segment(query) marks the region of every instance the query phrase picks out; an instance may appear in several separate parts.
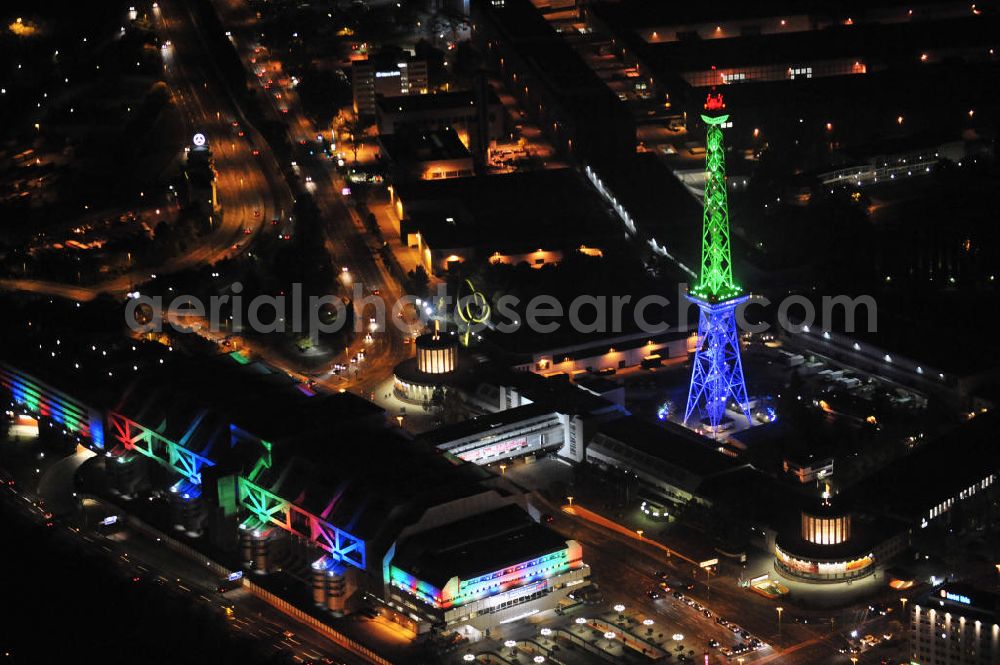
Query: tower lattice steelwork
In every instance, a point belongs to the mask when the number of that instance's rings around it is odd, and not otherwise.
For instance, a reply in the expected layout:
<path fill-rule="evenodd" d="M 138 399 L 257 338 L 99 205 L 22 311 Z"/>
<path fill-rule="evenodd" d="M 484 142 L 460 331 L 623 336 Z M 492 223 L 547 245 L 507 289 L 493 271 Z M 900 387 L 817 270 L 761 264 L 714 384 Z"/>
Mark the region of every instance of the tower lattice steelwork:
<path fill-rule="evenodd" d="M 736 308 L 749 298 L 733 280 L 722 126 L 728 119 L 722 94 L 708 94 L 702 119 L 707 125 L 706 162 L 706 179 L 703 212 L 701 271 L 698 282 L 688 296 L 700 309 L 698 340 L 684 419 L 685 425 L 697 409 L 712 428 L 717 428 L 722 421 L 730 397 L 750 420 L 749 407 L 741 360 L 740 347 L 735 316 Z"/>

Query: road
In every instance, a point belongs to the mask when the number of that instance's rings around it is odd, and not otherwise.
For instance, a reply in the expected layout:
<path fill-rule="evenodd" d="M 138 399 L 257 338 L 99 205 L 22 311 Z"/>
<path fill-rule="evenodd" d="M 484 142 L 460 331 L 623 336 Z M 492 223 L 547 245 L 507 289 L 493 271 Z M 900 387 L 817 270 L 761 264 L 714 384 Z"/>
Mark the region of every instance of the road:
<path fill-rule="evenodd" d="M 150 11 L 152 21 L 164 44 L 161 50 L 166 78 L 172 92 L 172 101 L 176 105 L 192 135 L 197 132 L 204 134 L 212 151 L 217 173 L 217 196 L 223 214 L 215 216 L 217 228 L 200 243 L 156 268 L 136 269 L 92 285 L 76 285 L 29 279 L 0 279 L 1 288 L 54 295 L 80 301 L 89 301 L 104 293 L 120 296 L 157 273 L 168 273 L 212 263 L 246 250 L 248 245 L 247 230 L 252 235 L 273 232 L 265 221 L 285 208 L 290 209 L 290 195 L 275 188 L 275 180 L 266 176 L 262 166 L 268 157 L 266 146 L 250 144 L 232 124 L 238 114 L 216 80 L 216 72 L 206 65 L 209 60 L 193 29 L 190 15 L 170 0 L 166 0 Z"/>
<path fill-rule="evenodd" d="M 159 271 L 165 273 L 206 264 L 252 249 L 251 243 L 266 235 L 290 233 L 287 220 L 294 200 L 272 151 L 235 104 L 236 95 L 227 90 L 206 49 L 206 35 L 186 6 L 176 0 L 165 0 L 152 9 L 154 23 L 165 44 L 163 52 L 166 71 L 175 99 L 190 129 L 206 135 L 215 159 L 219 200 L 222 210 L 220 227 L 197 246 L 155 270 L 136 270 L 94 285 L 77 285 L 30 279 L 0 279 L 0 288 L 53 295 L 88 302 L 103 292 L 121 296 Z M 307 159 L 299 170 L 318 206 L 324 225 L 325 244 L 341 283 L 333 288 L 351 296 L 355 282 L 363 286 L 365 295 L 378 288 L 390 317 L 392 306 L 405 294 L 381 255 L 382 242 L 369 233 L 349 197 L 340 194 L 345 186 L 330 160 Z M 410 355 L 404 333 L 392 324 L 374 332 L 369 342 L 359 340 L 343 352 L 328 353 L 331 365 L 336 359 L 351 367 L 350 358 L 364 347 L 366 357 L 343 376 L 335 376 L 327 365 L 317 370 L 314 363 L 294 358 L 255 343 L 248 348 L 257 357 L 295 377 L 311 379 L 331 390 L 351 389 L 367 395 L 390 375 L 396 364 Z M 218 6 L 224 21 L 233 25 L 234 40 L 249 71 L 253 71 L 252 37 L 241 35 L 251 32 L 256 18 L 240 1 Z M 304 139 L 315 142 L 316 129 L 302 111 L 292 90 L 286 89 L 283 114 L 277 105 L 268 106 L 274 119 L 287 123 L 289 142 L 294 146 Z M 367 325 L 373 306 L 355 302 L 355 319 Z M 281 218 L 281 224 L 273 227 L 268 220 Z"/>
<path fill-rule="evenodd" d="M 386 321 L 392 316 L 391 308 L 405 293 L 381 255 L 382 241 L 369 232 L 349 196 L 342 193 L 347 184 L 336 171 L 335 161 L 317 156 L 299 159 L 295 170 L 303 180 L 303 187 L 312 194 L 324 223 L 325 245 L 340 275 L 341 287 L 346 295 L 350 295 L 355 283 L 360 284 L 366 296 L 374 289 L 378 289 L 387 307 Z M 286 123 L 289 143 L 294 146 L 316 146 L 316 136 L 321 133 L 329 138 L 329 130 L 316 127 L 303 111 L 293 88 L 280 82 L 287 79 L 281 61 L 260 47 L 255 38 L 257 21 L 255 13 L 242 0 L 217 0 L 214 4 L 248 72 L 261 88 L 262 97 L 271 100 L 264 108 L 272 119 Z M 302 364 L 256 349 L 270 363 L 292 373 L 308 373 L 320 384 L 332 389 L 351 389 L 368 394 L 389 376 L 396 364 L 410 355 L 410 349 L 404 342 L 405 333 L 392 324 L 385 330 L 376 331 L 371 344 L 365 346 L 365 360 L 360 364 L 358 374 L 349 378 L 335 377 L 326 372 L 307 372 Z M 355 319 L 366 324 L 373 310 L 355 302 Z M 345 363 L 364 344 L 358 343 L 349 348 L 341 359 Z M 259 69 L 269 73 L 257 78 Z M 280 102 L 275 99 L 275 92 L 282 95 Z"/>
<path fill-rule="evenodd" d="M 651 572 L 663 569 L 681 581 L 692 579 L 692 565 L 673 559 L 666 559 L 660 550 L 624 535 L 615 533 L 560 511 L 554 511 L 551 526 L 567 537 L 576 539 L 583 544 L 585 559 L 595 572 L 593 577 L 601 586 L 608 604 L 622 603 L 628 608 L 656 618 L 657 625 L 685 636 L 684 644 L 700 654 L 708 650 L 713 663 L 729 662 L 717 650 L 707 648 L 708 639 L 718 640 L 722 646 L 733 646 L 742 639 L 715 622 L 720 616 L 737 623 L 768 644 L 768 648 L 743 656 L 746 663 L 775 663 L 798 665 L 844 665 L 851 662 L 849 657 L 839 652 L 846 644 L 842 631 L 847 624 L 847 617 L 857 616 L 854 610 L 837 613 L 837 629 L 831 629 L 829 624 L 803 624 L 792 621 L 792 607 L 785 615 L 780 631 L 774 605 L 737 586 L 735 575 L 730 571 L 713 578 L 710 594 L 702 577 L 692 590 L 682 592 L 710 610 L 714 616 L 709 619 L 669 594 L 659 599 L 650 599 L 646 593 L 657 584 Z M 875 615 L 850 624 L 863 634 L 884 632 L 888 619 Z M 860 663 L 879 662 L 882 654 L 877 658 L 861 655 Z"/>

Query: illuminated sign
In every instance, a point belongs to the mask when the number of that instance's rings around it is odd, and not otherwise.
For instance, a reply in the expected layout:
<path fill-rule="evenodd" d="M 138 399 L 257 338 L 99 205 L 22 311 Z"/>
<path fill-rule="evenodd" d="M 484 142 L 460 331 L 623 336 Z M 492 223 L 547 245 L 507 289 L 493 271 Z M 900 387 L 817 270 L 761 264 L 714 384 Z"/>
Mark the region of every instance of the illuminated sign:
<path fill-rule="evenodd" d="M 509 454 L 513 451 L 523 448 L 528 447 L 528 440 L 524 437 L 518 438 L 466 451 L 458 454 L 458 457 L 466 461 L 472 462 L 489 457 L 494 457 L 504 454 Z"/>
<path fill-rule="evenodd" d="M 243 571 L 237 571 L 228 575 L 227 580 L 230 581 L 235 581 L 240 580 L 243 576 Z"/>
<path fill-rule="evenodd" d="M 971 605 L 971 600 L 968 596 L 964 595 L 956 594 L 942 589 L 940 592 L 940 596 L 950 601 L 957 602 L 966 605 Z"/>
<path fill-rule="evenodd" d="M 195 133 L 192 139 L 193 145 L 197 147 L 205 147 L 207 140 L 204 134 L 200 133 Z"/>
<path fill-rule="evenodd" d="M 708 95 L 704 106 L 705 110 L 720 110 L 725 108 L 725 104 L 721 93 L 714 95 L 710 93 Z"/>
<path fill-rule="evenodd" d="M 375 73 L 376 78 L 382 78 L 397 77 L 401 75 L 400 71 L 394 70 L 390 70 L 392 71 L 378 72 Z"/>
<path fill-rule="evenodd" d="M 118 519 L 118 515 L 112 515 L 101 520 L 100 524 L 104 526 L 110 526 L 116 523 Z"/>

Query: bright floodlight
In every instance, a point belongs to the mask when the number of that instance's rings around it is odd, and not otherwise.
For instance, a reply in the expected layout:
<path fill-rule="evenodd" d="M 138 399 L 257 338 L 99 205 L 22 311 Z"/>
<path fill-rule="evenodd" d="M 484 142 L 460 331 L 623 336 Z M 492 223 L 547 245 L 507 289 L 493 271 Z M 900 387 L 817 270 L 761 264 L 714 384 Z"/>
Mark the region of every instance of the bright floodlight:
<path fill-rule="evenodd" d="M 648 626 L 650 626 L 654 624 L 654 620 L 648 618 L 642 621 L 643 625 Z"/>
<path fill-rule="evenodd" d="M 617 612 L 621 613 L 625 611 L 625 606 L 622 604 L 617 604 L 613 606 L 613 609 Z"/>
<path fill-rule="evenodd" d="M 192 139 L 192 143 L 197 147 L 203 147 L 206 143 L 206 138 L 204 134 L 200 133 L 196 133 Z"/>
<path fill-rule="evenodd" d="M 534 663 L 542 664 L 546 659 L 544 657 L 539 655 L 540 656 L 535 656 L 533 659 Z"/>
<path fill-rule="evenodd" d="M 507 640 L 504 642 L 504 646 L 508 648 L 513 648 L 517 645 L 516 641 L 512 640 Z"/>
<path fill-rule="evenodd" d="M 466 654 L 463 656 L 463 660 L 467 662 L 471 662 L 475 660 L 475 656 L 471 654 Z"/>
<path fill-rule="evenodd" d="M 678 642 L 683 640 L 684 639 L 684 635 L 679 633 L 677 633 L 672 636 L 673 641 L 678 641 Z"/>
<path fill-rule="evenodd" d="M 541 635 L 546 637 L 551 635 L 552 634 L 552 630 L 551 629 L 546 627 L 541 629 L 540 632 Z"/>
<path fill-rule="evenodd" d="M 587 623 L 587 619 L 582 617 L 579 617 L 575 619 L 575 623 L 579 625 L 583 625 L 583 624 Z"/>
<path fill-rule="evenodd" d="M 609 631 L 604 633 L 604 637 L 609 640 L 615 639 L 617 634 L 612 631 Z"/>

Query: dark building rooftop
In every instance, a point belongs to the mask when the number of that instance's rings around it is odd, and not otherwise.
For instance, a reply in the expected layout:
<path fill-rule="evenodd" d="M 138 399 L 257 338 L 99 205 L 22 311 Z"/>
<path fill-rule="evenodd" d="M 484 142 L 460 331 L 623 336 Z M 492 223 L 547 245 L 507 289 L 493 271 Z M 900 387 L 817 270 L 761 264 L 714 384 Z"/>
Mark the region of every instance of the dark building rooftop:
<path fill-rule="evenodd" d="M 148 371 L 171 365 L 181 360 L 180 354 L 159 343 L 132 340 L 125 335 L 123 305 L 107 298 L 85 303 L 31 296 L 5 296 L 0 303 L 4 310 L 3 321 L 0 325 L 0 360 L 95 409 L 109 408 L 120 398 L 123 385 Z"/>
<path fill-rule="evenodd" d="M 558 121 L 573 139 L 573 151 L 589 158 L 599 156 L 612 157 L 632 153 L 635 141 L 635 124 L 630 112 L 620 100 L 529 0 L 506 0 L 502 3 L 495 3 L 490 0 L 472 0 L 471 14 L 479 33 L 491 48 L 505 60 L 502 68 L 515 76 L 517 85 L 522 86 L 525 96 L 531 99 L 530 110 L 538 112 L 547 127 L 552 121 Z"/>
<path fill-rule="evenodd" d="M 188 358 L 179 359 L 170 366 L 152 369 L 137 377 L 125 390 L 114 410 L 146 426 L 157 428 L 161 435 L 173 441 L 179 441 L 187 434 L 186 448 L 197 451 L 201 445 L 209 445 L 215 435 L 210 424 L 216 422 L 227 430 L 232 425 L 272 443 L 287 441 L 332 428 L 354 419 L 383 422 L 384 411 L 376 405 L 350 393 L 315 392 L 285 375 L 262 364 L 244 364 L 227 356 L 218 356 L 208 360 Z"/>
<path fill-rule="evenodd" d="M 992 413 L 981 415 L 933 441 L 927 443 L 907 456 L 891 464 L 844 493 L 845 497 L 850 499 L 857 510 L 884 514 L 904 520 L 912 524 L 927 516 L 929 510 L 994 473 L 1000 472 L 1000 450 L 995 441 L 999 418 Z"/>
<path fill-rule="evenodd" d="M 405 439 L 394 430 L 345 426 L 313 438 L 306 444 L 283 451 L 276 447 L 274 468 L 261 480 L 262 484 L 339 527 L 368 540 L 385 533 L 391 538 L 401 525 L 412 523 L 429 507 L 486 491 L 484 483 L 493 475 L 473 464 L 461 463 L 422 443 Z"/>
<path fill-rule="evenodd" d="M 393 97 L 379 97 L 376 101 L 377 110 L 382 114 L 408 114 L 462 107 L 475 107 L 477 100 L 477 94 L 473 91 L 459 91 L 441 92 L 423 95 L 413 95 Z M 491 105 L 500 105 L 501 102 L 492 88 L 487 88 L 487 102 Z"/>
<path fill-rule="evenodd" d="M 383 147 L 388 158 L 403 164 L 443 160 L 470 159 L 471 155 L 453 128 L 423 132 L 403 131 L 388 135 L 379 136 L 379 141 Z"/>
<path fill-rule="evenodd" d="M 420 181 L 398 184 L 396 191 L 403 203 L 405 216 L 433 248 L 473 247 L 489 254 L 495 251 L 533 251 L 537 249 L 574 248 L 584 244 L 601 244 L 605 239 L 621 237 L 619 228 L 609 215 L 603 202 L 573 169 L 553 169 L 533 172 Z"/>
<path fill-rule="evenodd" d="M 996 18 L 972 16 L 934 21 L 917 21 L 904 23 L 839 25 L 811 31 L 735 37 L 727 39 L 687 40 L 647 44 L 645 48 L 648 64 L 662 71 L 684 72 L 694 70 L 706 70 L 713 66 L 727 68 L 751 65 L 805 63 L 836 58 L 860 58 L 870 67 L 883 67 L 892 64 L 914 64 L 922 52 L 959 45 L 967 48 L 980 44 L 985 48 L 994 43 L 997 26 Z"/>
<path fill-rule="evenodd" d="M 601 435 L 622 443 L 632 449 L 655 460 L 660 460 L 700 477 L 712 476 L 732 471 L 743 465 L 738 461 L 711 448 L 713 442 L 685 428 L 670 422 L 657 423 L 634 416 L 629 416 L 603 423 L 599 431 Z"/>

